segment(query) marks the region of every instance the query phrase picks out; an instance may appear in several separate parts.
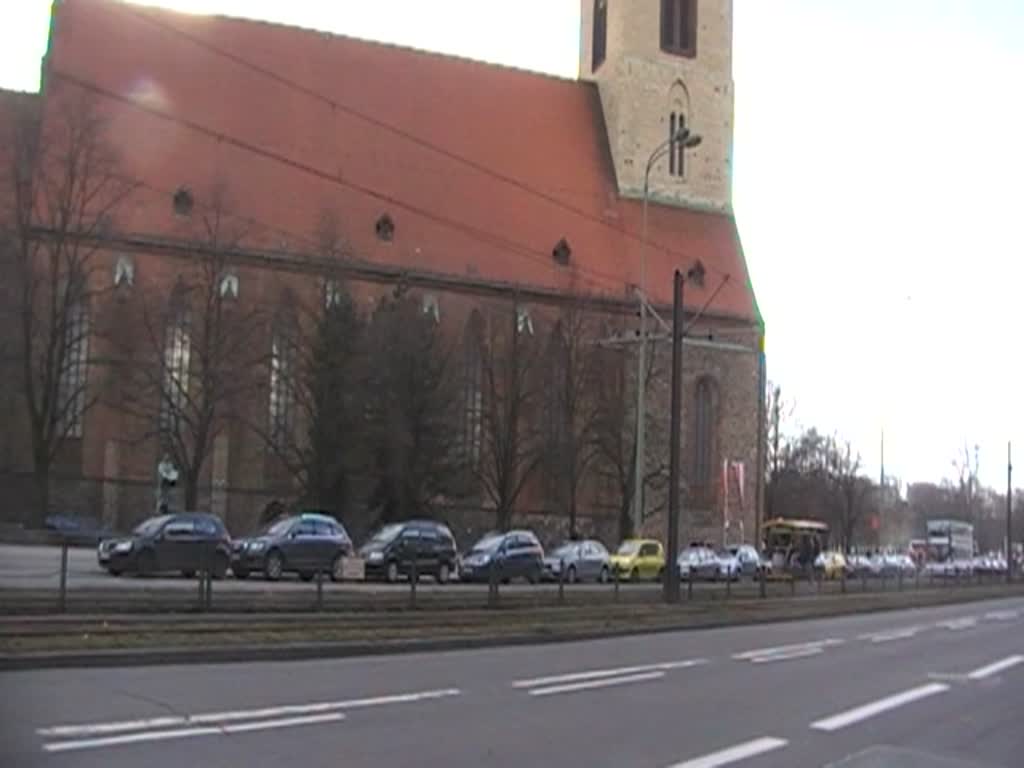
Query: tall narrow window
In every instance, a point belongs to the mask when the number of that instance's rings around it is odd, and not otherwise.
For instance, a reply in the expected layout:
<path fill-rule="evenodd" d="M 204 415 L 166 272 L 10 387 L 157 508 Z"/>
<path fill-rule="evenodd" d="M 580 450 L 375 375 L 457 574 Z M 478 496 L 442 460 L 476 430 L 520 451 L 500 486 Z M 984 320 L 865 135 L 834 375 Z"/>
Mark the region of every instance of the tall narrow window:
<path fill-rule="evenodd" d="M 677 116 L 675 112 L 670 113 L 670 125 L 669 138 L 670 144 L 669 153 L 670 175 L 676 176 L 676 162 L 677 161 L 675 136 L 677 132 Z"/>
<path fill-rule="evenodd" d="M 675 175 L 680 178 L 685 177 L 685 146 L 682 140 L 675 140 L 671 151 L 675 158 L 675 166 L 676 170 Z M 685 114 L 679 113 L 677 117 L 677 124 L 676 135 L 684 131 L 686 127 Z"/>
<path fill-rule="evenodd" d="M 661 47 L 663 51 L 676 55 L 691 57 L 696 56 L 697 10 L 697 0 L 661 0 Z"/>
<path fill-rule="evenodd" d="M 184 290 L 180 285 L 172 295 L 165 332 L 161 397 L 161 426 L 166 431 L 174 431 L 177 427 L 181 415 L 187 407 L 189 400 L 191 345 L 190 313 L 186 300 Z"/>
<path fill-rule="evenodd" d="M 271 440 L 277 446 L 285 446 L 291 441 L 294 415 L 296 351 L 295 346 L 296 336 L 294 324 L 290 318 L 286 317 L 276 321 L 271 340 L 269 382 L 269 428 Z"/>
<path fill-rule="evenodd" d="M 58 427 L 61 434 L 67 437 L 81 438 L 83 433 L 83 420 L 85 408 L 89 326 L 87 309 L 83 300 L 79 299 L 69 304 L 66 311 L 63 346 L 63 353 L 60 357 L 59 398 Z"/>
<path fill-rule="evenodd" d="M 711 499 L 714 461 L 715 423 L 715 394 L 713 382 L 707 378 L 702 378 L 697 385 L 695 405 L 694 456 L 692 485 L 698 500 L 707 502 Z"/>
<path fill-rule="evenodd" d="M 482 319 L 477 312 L 471 316 L 464 338 L 461 403 L 462 407 L 462 415 L 459 432 L 460 449 L 465 460 L 474 467 L 479 463 L 481 453 L 483 412 L 483 365 L 482 350 L 483 338 Z"/>
<path fill-rule="evenodd" d="M 592 71 L 596 71 L 604 61 L 606 56 L 607 34 L 607 0 L 594 0 L 593 21 L 592 60 Z"/>

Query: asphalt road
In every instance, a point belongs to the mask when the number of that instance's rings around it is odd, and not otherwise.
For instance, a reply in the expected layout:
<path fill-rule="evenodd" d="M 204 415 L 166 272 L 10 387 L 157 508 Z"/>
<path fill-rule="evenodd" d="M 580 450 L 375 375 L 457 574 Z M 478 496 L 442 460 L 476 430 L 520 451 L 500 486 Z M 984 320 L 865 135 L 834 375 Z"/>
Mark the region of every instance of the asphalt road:
<path fill-rule="evenodd" d="M 328 768 L 374 766 L 605 766 L 645 768 L 712 768 L 726 764 L 756 768 L 807 766 L 1020 766 L 1024 736 L 1018 720 L 1024 708 L 1024 599 L 794 623 L 644 636 L 582 643 L 328 661 L 118 669 L 57 670 L 0 674 L 0 766 L 133 766 L 303 766 Z"/>

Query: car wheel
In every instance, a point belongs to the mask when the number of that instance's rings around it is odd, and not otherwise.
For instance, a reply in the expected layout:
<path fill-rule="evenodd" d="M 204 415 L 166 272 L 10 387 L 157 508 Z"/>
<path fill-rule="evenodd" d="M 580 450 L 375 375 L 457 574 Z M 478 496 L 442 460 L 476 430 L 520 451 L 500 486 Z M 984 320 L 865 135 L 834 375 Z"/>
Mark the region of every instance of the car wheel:
<path fill-rule="evenodd" d="M 217 553 L 214 558 L 211 574 L 212 578 L 219 580 L 225 578 L 226 575 L 229 568 L 229 558 L 223 553 Z"/>
<path fill-rule="evenodd" d="M 181 571 L 182 576 L 188 579 L 194 578 L 195 574 L 194 570 L 187 569 Z"/>
<path fill-rule="evenodd" d="M 634 567 L 630 573 L 630 581 L 639 581 L 640 577 L 640 573 L 638 568 Z"/>
<path fill-rule="evenodd" d="M 247 569 L 240 568 L 238 569 L 233 569 L 233 574 L 237 579 L 244 580 L 249 577 L 250 573 Z"/>
<path fill-rule="evenodd" d="M 450 566 L 446 563 L 440 563 L 437 573 L 435 577 L 438 584 L 444 584 L 448 583 L 450 576 Z"/>
<path fill-rule="evenodd" d="M 540 571 L 528 574 L 526 578 L 528 583 L 532 585 L 537 584 L 540 580 Z"/>
<path fill-rule="evenodd" d="M 599 583 L 606 584 L 609 580 L 609 570 L 607 566 L 602 566 L 599 576 Z"/>
<path fill-rule="evenodd" d="M 137 566 L 139 575 L 148 576 L 156 572 L 157 566 L 156 558 L 154 554 L 151 550 L 143 550 L 139 555 L 137 561 Z"/>
<path fill-rule="evenodd" d="M 121 576 L 122 572 L 120 569 L 116 568 L 109 568 L 108 571 L 109 574 L 115 577 L 117 577 Z"/>
<path fill-rule="evenodd" d="M 399 569 L 396 561 L 390 561 L 386 567 L 385 578 L 388 583 L 397 583 L 399 576 Z"/>
<path fill-rule="evenodd" d="M 567 570 L 566 575 L 566 581 L 571 584 L 576 583 L 577 579 L 577 574 L 576 569 L 574 565 L 570 565 Z"/>
<path fill-rule="evenodd" d="M 330 576 L 332 581 L 337 582 L 342 581 L 344 569 L 343 564 L 343 555 L 339 554 L 333 559 L 331 567 Z"/>
<path fill-rule="evenodd" d="M 273 550 L 267 554 L 264 567 L 264 574 L 267 581 L 279 581 L 283 572 L 283 558 L 277 550 Z"/>

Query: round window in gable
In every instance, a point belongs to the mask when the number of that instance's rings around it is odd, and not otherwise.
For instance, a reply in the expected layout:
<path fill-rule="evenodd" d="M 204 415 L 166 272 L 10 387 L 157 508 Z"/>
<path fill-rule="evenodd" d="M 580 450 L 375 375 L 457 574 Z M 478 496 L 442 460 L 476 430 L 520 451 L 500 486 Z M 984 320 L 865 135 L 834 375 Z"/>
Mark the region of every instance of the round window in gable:
<path fill-rule="evenodd" d="M 567 266 L 570 261 L 572 251 L 566 239 L 562 237 L 552 250 L 552 256 L 555 262 L 563 266 Z"/>
<path fill-rule="evenodd" d="M 391 217 L 385 213 L 378 218 L 375 225 L 375 231 L 378 239 L 384 242 L 391 242 L 394 237 L 395 226 Z"/>

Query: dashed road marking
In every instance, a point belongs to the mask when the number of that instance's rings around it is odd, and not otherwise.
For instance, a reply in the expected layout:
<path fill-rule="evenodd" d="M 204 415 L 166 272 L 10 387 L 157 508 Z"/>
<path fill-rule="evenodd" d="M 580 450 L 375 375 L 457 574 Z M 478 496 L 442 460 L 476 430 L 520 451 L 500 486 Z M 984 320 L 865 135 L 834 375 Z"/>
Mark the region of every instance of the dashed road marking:
<path fill-rule="evenodd" d="M 827 638 L 822 640 L 752 650 L 732 655 L 732 659 L 760 663 L 768 661 L 781 660 L 816 655 L 822 652 L 825 648 L 841 645 L 846 641 L 838 638 Z"/>
<path fill-rule="evenodd" d="M 979 680 L 987 678 L 1018 665 L 1024 662 L 1024 656 L 1018 655 L 1014 655 L 977 669 L 967 674 L 967 678 L 971 680 Z"/>
<path fill-rule="evenodd" d="M 943 683 L 934 682 L 895 694 L 814 722 L 809 726 L 814 729 L 829 732 L 841 729 L 907 704 L 948 691 L 950 686 Z"/>
<path fill-rule="evenodd" d="M 898 628 L 859 635 L 857 639 L 869 641 L 874 644 L 882 643 L 905 639 L 913 638 L 925 628 L 921 626 L 912 626 L 910 627 Z"/>
<path fill-rule="evenodd" d="M 949 620 L 937 622 L 936 627 L 945 628 L 950 630 L 957 631 L 974 627 L 977 625 L 977 618 L 973 616 L 968 616 Z"/>
<path fill-rule="evenodd" d="M 217 727 L 211 726 L 137 732 L 110 736 L 52 742 L 43 745 L 43 749 L 48 752 L 59 752 L 98 748 L 157 741 L 217 735 L 229 735 L 262 730 L 337 722 L 344 719 L 345 715 L 335 712 L 326 714 L 225 725 Z"/>
<path fill-rule="evenodd" d="M 392 704 L 409 703 L 458 696 L 462 692 L 458 689 L 452 688 L 348 700 L 276 706 L 258 709 L 202 713 L 193 715 L 167 716 L 143 719 L 85 724 L 60 725 L 37 729 L 39 736 L 52 737 L 97 736 L 180 726 L 219 725 L 248 720 L 258 720 L 283 716 L 311 715 Z"/>
<path fill-rule="evenodd" d="M 581 682 L 530 689 L 527 694 L 537 697 L 575 692 L 650 681 L 663 678 L 666 674 L 662 670 L 619 677 L 603 678 Z"/>
<path fill-rule="evenodd" d="M 687 668 L 707 663 L 706 659 L 692 659 L 626 667 L 589 670 L 513 681 L 512 688 L 531 688 L 553 684 L 573 682 L 656 671 L 668 671 Z"/>
<path fill-rule="evenodd" d="M 700 757 L 675 764 L 669 768 L 718 768 L 742 760 L 784 747 L 789 743 L 785 740 L 773 737 L 762 737 Z"/>
<path fill-rule="evenodd" d="M 1020 614 L 1018 610 L 998 610 L 987 612 L 984 616 L 985 619 L 991 621 L 1010 621 L 1018 619 Z"/>

